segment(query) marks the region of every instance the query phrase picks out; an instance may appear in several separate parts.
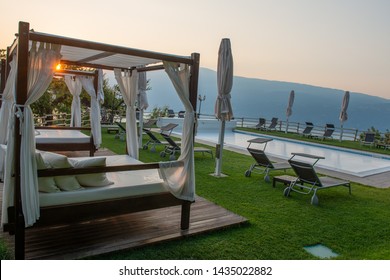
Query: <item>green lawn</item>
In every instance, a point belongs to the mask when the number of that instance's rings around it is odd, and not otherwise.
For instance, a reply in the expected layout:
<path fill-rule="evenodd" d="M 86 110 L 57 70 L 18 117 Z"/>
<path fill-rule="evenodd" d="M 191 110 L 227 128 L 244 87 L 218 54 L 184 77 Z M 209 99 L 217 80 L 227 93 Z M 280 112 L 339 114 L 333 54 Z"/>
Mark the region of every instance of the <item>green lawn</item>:
<path fill-rule="evenodd" d="M 319 243 L 326 245 L 339 254 L 339 259 L 390 259 L 390 190 L 373 188 L 357 184 L 352 184 L 352 195 L 348 195 L 348 188 L 340 187 L 319 191 L 320 206 L 315 207 L 310 204 L 310 196 L 293 193 L 290 198 L 284 198 L 282 184 L 273 189 L 270 183 L 265 183 L 262 175 L 254 174 L 248 178 L 244 176 L 244 171 L 254 162 L 251 157 L 224 150 L 223 165 L 223 173 L 230 175 L 225 178 L 215 178 L 209 175 L 214 171 L 215 163 L 208 155 L 195 154 L 196 176 L 196 193 L 201 196 L 231 211 L 247 218 L 248 224 L 184 239 L 127 251 L 97 257 L 97 259 L 317 259 L 304 251 L 303 246 Z M 104 134 L 103 141 L 105 146 L 117 152 L 124 152 L 124 143 L 110 135 Z M 152 153 L 148 150 L 140 150 L 140 160 L 145 161 L 160 161 L 159 151 L 163 148 L 158 146 L 158 152 Z M 283 171 L 271 174 L 283 174 Z"/>

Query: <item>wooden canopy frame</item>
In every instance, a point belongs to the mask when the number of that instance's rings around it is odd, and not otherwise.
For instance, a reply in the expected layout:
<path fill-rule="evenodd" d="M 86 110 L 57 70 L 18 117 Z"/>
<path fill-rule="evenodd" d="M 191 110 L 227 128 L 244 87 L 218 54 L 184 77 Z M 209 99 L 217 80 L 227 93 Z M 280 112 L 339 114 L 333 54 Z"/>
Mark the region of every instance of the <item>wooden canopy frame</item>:
<path fill-rule="evenodd" d="M 91 62 L 107 57 L 118 54 L 125 59 L 128 57 L 137 57 L 143 59 L 147 59 L 180 63 L 186 64 L 190 66 L 190 101 L 196 113 L 196 108 L 198 84 L 200 55 L 197 53 L 192 53 L 190 57 L 173 55 L 106 44 L 64 37 L 31 31 L 29 23 L 25 22 L 19 22 L 19 30 L 18 35 L 13 43 L 8 49 L 7 60 L 11 60 L 13 52 L 16 52 L 18 57 L 16 81 L 16 104 L 24 105 L 27 99 L 27 93 L 29 46 L 30 41 L 57 44 L 78 49 L 97 51 L 97 54 L 78 60 L 61 60 L 62 64 L 90 67 L 111 70 L 115 68 L 132 69 L 138 65 L 123 65 L 123 63 L 118 67 L 109 63 L 105 64 L 100 64 Z M 15 163 L 15 179 L 14 206 L 8 214 L 13 222 L 8 225 L 8 231 L 15 233 L 15 259 L 24 259 L 25 253 L 25 228 L 24 217 L 22 209 L 21 192 L 21 168 L 20 159 L 21 139 L 19 125 L 19 119 L 16 117 L 15 130 L 15 149 L 14 153 Z M 188 229 L 189 225 L 190 209 L 191 201 L 180 200 L 171 195 L 164 194 L 161 198 L 154 195 L 144 196 L 137 198 L 132 198 L 138 203 L 126 201 L 118 206 L 119 201 L 108 201 L 108 205 L 117 205 L 114 211 L 114 214 L 122 213 L 123 211 L 132 212 L 176 205 L 182 205 L 182 212 L 181 227 L 183 230 Z M 91 168 L 64 170 L 54 170 L 40 171 L 38 176 L 55 176 L 58 171 L 62 175 L 86 174 L 100 172 L 111 172 L 121 170 L 130 170 L 151 169 L 160 168 L 157 163 L 132 165 L 117 167 Z M 69 215 L 66 208 L 62 207 L 62 209 L 46 209 L 42 211 L 40 220 L 45 221 L 50 220 L 50 215 L 43 217 L 47 211 L 54 215 L 54 219 L 59 219 L 56 214 L 65 212 Z M 138 69 L 140 71 L 149 71 L 163 69 L 162 64 L 155 64 Z M 87 208 L 94 209 L 94 211 L 90 211 L 85 215 L 99 213 L 94 207 L 98 207 L 99 202 L 93 205 L 89 204 Z"/>

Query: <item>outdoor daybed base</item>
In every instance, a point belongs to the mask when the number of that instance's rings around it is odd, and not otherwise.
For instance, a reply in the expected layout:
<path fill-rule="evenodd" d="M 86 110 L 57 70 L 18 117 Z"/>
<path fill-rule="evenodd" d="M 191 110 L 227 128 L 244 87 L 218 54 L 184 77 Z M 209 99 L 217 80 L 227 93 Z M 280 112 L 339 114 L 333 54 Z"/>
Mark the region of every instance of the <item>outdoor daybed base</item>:
<path fill-rule="evenodd" d="M 89 136 L 82 133 L 81 130 L 90 131 L 90 128 L 80 127 L 46 126 L 48 127 L 34 127 L 38 133 L 36 136 L 36 147 L 38 150 L 49 151 L 89 151 L 89 156 L 93 156 L 97 149 L 96 148 L 94 143 L 93 136 Z"/>
<path fill-rule="evenodd" d="M 185 230 L 189 228 L 190 209 L 191 201 L 182 200 L 175 197 L 170 192 L 166 190 L 165 183 L 159 178 L 158 171 L 158 163 L 144 164 L 126 155 L 107 156 L 107 166 L 90 168 L 68 169 L 42 170 L 38 172 L 40 176 L 45 177 L 54 175 L 53 171 L 59 174 L 73 175 L 76 174 L 108 172 L 106 177 L 115 184 L 99 187 L 86 187 L 82 190 L 70 191 L 64 191 L 52 193 L 40 193 L 40 218 L 34 226 L 60 225 L 110 217 L 113 216 L 173 206 L 182 205 L 181 214 L 181 229 Z M 14 232 L 14 206 L 8 208 L 8 224 L 4 224 L 4 231 Z M 73 158 L 73 160 L 81 160 L 86 158 Z"/>

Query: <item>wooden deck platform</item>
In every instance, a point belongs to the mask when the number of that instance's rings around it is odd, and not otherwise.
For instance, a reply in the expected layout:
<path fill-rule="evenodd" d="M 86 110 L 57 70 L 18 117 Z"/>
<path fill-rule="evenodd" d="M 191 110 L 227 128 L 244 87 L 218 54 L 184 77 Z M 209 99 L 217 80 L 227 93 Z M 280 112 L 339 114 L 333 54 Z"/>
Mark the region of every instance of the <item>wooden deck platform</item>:
<path fill-rule="evenodd" d="M 74 224 L 61 227 L 46 228 L 36 229 L 32 228 L 26 231 L 26 259 L 77 259 L 132 248 L 143 246 L 160 242 L 167 241 L 207 232 L 246 222 L 246 219 L 228 211 L 202 198 L 198 198 L 196 202 L 192 205 L 190 229 L 185 231 L 180 230 L 180 206 L 166 208 L 136 213 L 114 217 L 108 219 L 92 221 L 86 223 Z"/>

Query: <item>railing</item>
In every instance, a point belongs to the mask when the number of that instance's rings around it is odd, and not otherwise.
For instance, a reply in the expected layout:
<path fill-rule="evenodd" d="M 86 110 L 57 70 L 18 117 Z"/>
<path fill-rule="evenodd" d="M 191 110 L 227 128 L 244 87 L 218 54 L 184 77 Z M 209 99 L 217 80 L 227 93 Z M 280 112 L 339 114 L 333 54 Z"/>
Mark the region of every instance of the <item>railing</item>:
<path fill-rule="evenodd" d="M 47 115 L 43 117 L 35 117 L 35 121 L 36 125 L 44 126 L 51 125 L 69 125 L 70 121 L 70 114 L 61 114 Z M 279 119 L 275 130 L 281 132 L 301 134 L 306 127 L 306 124 L 298 122 L 289 121 L 287 130 L 286 132 L 287 122 Z M 112 124 L 116 122 L 122 122 L 126 117 L 119 112 L 110 111 L 110 112 L 107 111 L 102 114 L 102 124 Z M 359 141 L 361 136 L 365 131 L 360 130 L 353 128 L 344 127 L 341 141 L 342 140 L 351 141 Z M 240 117 L 236 117 L 237 127 L 242 127 L 253 128 L 258 124 L 259 118 Z M 325 132 L 326 124 L 322 125 L 314 125 L 311 134 L 321 136 Z M 89 112 L 87 111 L 82 114 L 82 126 L 90 126 Z M 340 139 L 341 127 L 335 125 L 335 129 L 332 135 L 333 139 Z M 202 114 L 197 117 L 204 118 L 215 118 L 214 115 Z M 268 127 L 272 121 L 266 118 L 264 128 Z M 147 119 L 151 112 L 144 112 L 145 119 Z M 380 132 L 380 137 L 385 138 L 385 132 Z"/>
<path fill-rule="evenodd" d="M 57 114 L 48 114 L 44 116 L 39 116 L 35 115 L 34 118 L 34 122 L 36 126 L 69 126 L 70 124 L 71 119 L 71 115 L 67 113 L 59 113 Z M 81 118 L 81 126 L 90 126 L 89 112 L 86 112 L 82 114 Z"/>
<path fill-rule="evenodd" d="M 349 141 L 360 141 L 360 135 L 367 131 L 359 130 L 355 128 L 344 127 L 341 141 L 342 140 Z M 254 128 L 259 122 L 259 118 L 240 117 L 236 117 L 237 127 L 241 127 Z M 288 133 L 292 133 L 301 134 L 306 127 L 305 123 L 296 122 L 288 121 Z M 311 134 L 321 136 L 324 132 L 326 127 L 326 123 L 322 125 L 314 125 Z M 275 130 L 281 132 L 286 132 L 287 122 L 279 119 Z M 340 126 L 335 125 L 335 129 L 332 135 L 333 139 L 340 139 L 340 135 L 342 130 Z M 201 114 L 199 118 L 215 118 L 214 115 Z M 271 124 L 271 120 L 266 118 L 266 122 L 264 126 L 266 128 Z M 385 132 L 380 132 L 380 137 L 385 137 Z"/>

